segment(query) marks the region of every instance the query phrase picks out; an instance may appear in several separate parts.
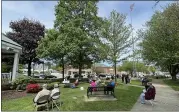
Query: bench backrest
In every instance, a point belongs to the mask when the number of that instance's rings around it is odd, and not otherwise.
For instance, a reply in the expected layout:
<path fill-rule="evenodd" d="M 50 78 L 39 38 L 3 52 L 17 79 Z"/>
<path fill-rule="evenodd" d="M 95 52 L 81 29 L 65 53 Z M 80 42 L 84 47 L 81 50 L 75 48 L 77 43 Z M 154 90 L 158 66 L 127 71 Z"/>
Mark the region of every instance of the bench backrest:
<path fill-rule="evenodd" d="M 88 87 L 88 90 L 92 90 L 95 89 L 97 91 L 104 91 L 104 87 Z"/>

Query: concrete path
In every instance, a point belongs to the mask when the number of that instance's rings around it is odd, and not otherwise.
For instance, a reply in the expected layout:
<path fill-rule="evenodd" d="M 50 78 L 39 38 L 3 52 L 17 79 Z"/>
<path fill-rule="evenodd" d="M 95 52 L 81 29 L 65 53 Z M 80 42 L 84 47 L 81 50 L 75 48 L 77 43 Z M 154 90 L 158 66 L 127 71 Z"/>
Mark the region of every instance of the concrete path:
<path fill-rule="evenodd" d="M 154 106 L 153 106 L 147 101 L 146 100 L 146 104 L 142 104 L 140 103 L 140 99 L 138 99 L 138 100 L 134 106 L 131 111 L 145 111 L 143 112 L 150 111 L 177 111 L 179 112 L 179 94 L 178 92 L 173 90 L 172 88 L 165 84 L 164 84 L 162 80 L 153 79 L 153 82 L 152 80 L 154 87 L 155 85 L 156 91 L 156 95 L 154 103 Z"/>

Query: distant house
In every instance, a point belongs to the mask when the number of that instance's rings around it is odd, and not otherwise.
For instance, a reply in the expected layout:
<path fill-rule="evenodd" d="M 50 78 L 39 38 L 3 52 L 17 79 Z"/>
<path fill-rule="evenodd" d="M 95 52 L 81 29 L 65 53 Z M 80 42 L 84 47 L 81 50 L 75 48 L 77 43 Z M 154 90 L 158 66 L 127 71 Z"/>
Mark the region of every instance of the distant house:
<path fill-rule="evenodd" d="M 22 53 L 22 46 L 10 39 L 3 34 L 2 33 L 1 43 L 2 47 L 1 45 L 1 51 L 2 55 L 0 56 L 7 58 L 12 57 L 14 58 L 12 72 L 11 70 L 12 74 L 10 73 L 1 73 L 1 79 L 8 78 L 10 82 L 11 81 L 12 81 L 17 77 L 18 73 L 18 67 L 20 54 Z"/>

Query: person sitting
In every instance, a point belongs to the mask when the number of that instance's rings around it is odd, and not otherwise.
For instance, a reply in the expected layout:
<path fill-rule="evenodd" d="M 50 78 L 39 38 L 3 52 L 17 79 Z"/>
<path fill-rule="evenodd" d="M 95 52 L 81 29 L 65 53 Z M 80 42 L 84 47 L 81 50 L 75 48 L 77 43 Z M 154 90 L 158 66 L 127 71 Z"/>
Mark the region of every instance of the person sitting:
<path fill-rule="evenodd" d="M 34 103 L 37 103 L 38 99 L 43 96 L 48 95 L 50 96 L 50 92 L 51 91 L 47 90 L 47 84 L 43 84 L 42 88 L 44 88 L 40 91 L 39 91 L 34 99 Z"/>
<path fill-rule="evenodd" d="M 106 86 L 109 87 L 115 87 L 115 82 L 112 80 L 114 79 L 110 79 L 110 81 L 108 85 Z"/>
<path fill-rule="evenodd" d="M 79 82 L 77 78 L 75 82 L 74 81 L 75 86 L 78 86 Z"/>
<path fill-rule="evenodd" d="M 53 95 L 58 92 L 59 92 L 60 95 L 60 92 L 58 84 L 54 84 L 54 88 L 51 92 L 51 96 L 50 94 L 51 98 L 53 96 L 53 97 L 55 99 L 59 98 L 59 96 L 54 96 Z"/>
<path fill-rule="evenodd" d="M 79 83 L 77 78 L 76 80 L 71 86 L 71 88 L 76 88 L 76 85 L 77 87 Z"/>
<path fill-rule="evenodd" d="M 147 85 L 149 86 L 147 90 L 144 89 L 142 94 L 141 92 L 140 99 L 142 104 L 145 104 L 145 100 L 154 100 L 155 98 L 156 91 L 154 86 L 153 86 L 151 82 L 148 82 Z"/>
<path fill-rule="evenodd" d="M 93 79 L 90 85 L 90 87 L 96 87 L 97 85 L 95 81 L 95 79 Z M 93 91 L 96 91 L 96 88 L 93 88 Z"/>
<path fill-rule="evenodd" d="M 110 81 L 107 86 L 106 85 L 105 92 L 106 90 L 108 95 L 110 93 L 108 92 L 113 90 L 115 86 L 115 83 L 111 78 Z"/>

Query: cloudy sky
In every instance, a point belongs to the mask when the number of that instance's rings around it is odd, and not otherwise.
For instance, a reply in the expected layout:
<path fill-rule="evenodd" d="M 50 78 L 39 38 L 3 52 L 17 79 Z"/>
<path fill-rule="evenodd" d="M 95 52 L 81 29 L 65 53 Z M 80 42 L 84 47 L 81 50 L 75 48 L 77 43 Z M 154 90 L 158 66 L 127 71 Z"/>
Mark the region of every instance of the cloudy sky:
<path fill-rule="evenodd" d="M 52 28 L 53 26 L 53 22 L 55 18 L 54 13 L 54 7 L 57 3 L 57 1 L 2 1 L 2 32 L 4 33 L 11 30 L 9 27 L 10 20 L 11 21 L 13 21 L 21 19 L 25 17 L 32 19 L 38 20 L 39 21 L 47 27 L 45 28 Z M 163 6 L 164 7 L 169 3 L 171 3 L 171 1 L 163 1 L 159 2 L 157 6 L 155 8 L 155 1 L 100 1 L 98 4 L 98 15 L 102 17 L 109 17 L 109 15 L 112 10 L 116 10 L 117 12 L 126 14 L 127 16 L 127 18 L 126 23 L 130 24 L 131 23 L 130 16 L 130 5 L 134 3 L 135 3 L 133 13 L 132 11 L 132 16 L 133 26 L 135 30 L 134 33 L 135 36 L 135 31 L 136 31 L 141 28 L 142 28 L 146 21 L 150 20 L 151 17 L 155 11 L 156 10 L 161 10 Z"/>

